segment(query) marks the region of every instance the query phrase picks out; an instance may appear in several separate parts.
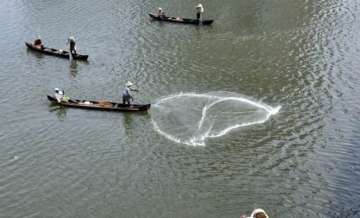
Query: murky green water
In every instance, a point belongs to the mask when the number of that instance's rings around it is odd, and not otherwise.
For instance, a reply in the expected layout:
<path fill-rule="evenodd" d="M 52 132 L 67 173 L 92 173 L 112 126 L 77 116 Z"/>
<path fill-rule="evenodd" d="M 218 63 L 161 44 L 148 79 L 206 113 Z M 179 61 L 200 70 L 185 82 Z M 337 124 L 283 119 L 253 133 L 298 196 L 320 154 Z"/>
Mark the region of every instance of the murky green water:
<path fill-rule="evenodd" d="M 143 1 L 135 0 L 85 1 L 5 0 L 0 2 L 0 67 L 0 104 L 0 217 L 230 217 L 238 217 L 258 207 L 264 208 L 271 217 L 359 217 L 360 171 L 359 89 L 360 49 L 360 5 L 357 1 L 239 0 L 220 1 L 211 0 L 204 2 L 205 17 L 216 19 L 212 27 L 198 27 L 160 23 L 149 19 L 147 13 L 160 5 L 168 14 L 193 17 L 196 1 Z M 156 130 L 153 120 L 159 118 L 158 106 L 161 99 L 180 93 L 204 94 L 213 92 L 234 93 L 243 98 L 271 107 L 282 107 L 265 122 L 233 129 L 220 137 L 206 137 L 202 144 L 180 143 Z M 195 98 L 177 102 L 177 114 L 164 110 L 166 124 L 164 129 L 178 138 L 191 136 L 185 135 L 190 121 L 199 120 L 204 112 L 215 122 L 203 121 L 207 126 L 198 133 L 216 134 L 229 127 L 221 119 L 236 124 L 255 121 L 240 113 L 245 107 L 248 113 L 260 113 L 241 102 L 222 102 L 224 107 L 210 107 L 209 112 L 191 111 L 201 104 Z M 60 108 L 49 105 L 45 96 L 55 87 L 63 87 L 67 95 L 80 98 L 120 100 L 121 89 L 127 80 L 134 81 L 141 91 L 134 96 L 138 102 L 150 102 L 155 106 L 146 114 L 125 114 Z M 39 34 L 48 46 L 64 48 L 68 35 L 76 36 L 79 52 L 91 55 L 88 63 L 76 62 L 38 54 L 26 49 L 24 41 L 33 40 Z M 191 112 L 176 117 L 182 107 Z M 237 119 L 230 119 L 236 111 Z"/>

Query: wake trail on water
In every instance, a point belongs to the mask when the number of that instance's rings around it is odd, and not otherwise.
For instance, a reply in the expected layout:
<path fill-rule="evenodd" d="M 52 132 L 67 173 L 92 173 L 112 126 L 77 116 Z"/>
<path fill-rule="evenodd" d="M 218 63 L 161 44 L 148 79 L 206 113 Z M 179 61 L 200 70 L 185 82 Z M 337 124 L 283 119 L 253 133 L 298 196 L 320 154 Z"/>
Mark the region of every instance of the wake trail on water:
<path fill-rule="evenodd" d="M 177 143 L 185 144 L 195 146 L 204 146 L 207 138 L 212 138 L 224 136 L 231 131 L 238 128 L 264 123 L 273 115 L 277 114 L 281 107 L 272 107 L 263 103 L 253 100 L 236 93 L 228 92 L 212 92 L 203 94 L 191 93 L 181 93 L 168 96 L 162 98 L 152 105 L 151 117 L 154 128 L 157 132 L 168 139 Z"/>

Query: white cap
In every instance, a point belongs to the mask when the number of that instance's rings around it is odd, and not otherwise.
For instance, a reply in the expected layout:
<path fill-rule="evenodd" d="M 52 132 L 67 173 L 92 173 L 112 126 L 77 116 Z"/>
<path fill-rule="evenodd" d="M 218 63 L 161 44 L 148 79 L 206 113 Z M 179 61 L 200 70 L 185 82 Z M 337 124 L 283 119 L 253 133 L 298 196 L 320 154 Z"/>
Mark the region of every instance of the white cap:
<path fill-rule="evenodd" d="M 75 41 L 75 37 L 71 36 L 70 35 L 69 40 Z"/>
<path fill-rule="evenodd" d="M 159 8 L 157 9 L 162 11 L 162 8 L 161 7 L 157 7 Z"/>
<path fill-rule="evenodd" d="M 64 91 L 58 88 L 55 88 L 54 91 L 59 94 L 62 95 L 64 94 Z"/>
<path fill-rule="evenodd" d="M 258 208 L 259 209 L 255 209 L 252 213 L 250 217 L 253 218 L 255 218 L 255 215 L 259 213 L 263 213 L 266 217 L 266 218 L 270 218 L 269 217 L 266 212 L 262 209 Z"/>
<path fill-rule="evenodd" d="M 126 83 L 127 88 L 128 87 L 133 86 L 133 83 L 129 81 Z"/>
<path fill-rule="evenodd" d="M 200 3 L 195 7 L 203 7 L 201 3 Z"/>

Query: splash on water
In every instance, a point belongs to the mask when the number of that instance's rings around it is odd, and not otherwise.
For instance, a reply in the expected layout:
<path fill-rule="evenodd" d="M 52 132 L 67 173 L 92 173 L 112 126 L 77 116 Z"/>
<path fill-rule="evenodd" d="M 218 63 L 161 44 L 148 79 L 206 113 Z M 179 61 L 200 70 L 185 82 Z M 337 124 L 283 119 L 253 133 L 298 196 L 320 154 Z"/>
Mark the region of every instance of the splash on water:
<path fill-rule="evenodd" d="M 235 93 L 225 92 L 213 92 L 204 94 L 188 93 L 182 93 L 165 97 L 157 101 L 152 107 L 152 122 L 154 127 L 157 132 L 172 141 L 179 143 L 196 146 L 204 146 L 206 138 L 220 137 L 237 128 L 249 126 L 266 122 L 269 118 L 280 110 L 280 106 L 274 108 L 268 105 L 247 98 Z"/>

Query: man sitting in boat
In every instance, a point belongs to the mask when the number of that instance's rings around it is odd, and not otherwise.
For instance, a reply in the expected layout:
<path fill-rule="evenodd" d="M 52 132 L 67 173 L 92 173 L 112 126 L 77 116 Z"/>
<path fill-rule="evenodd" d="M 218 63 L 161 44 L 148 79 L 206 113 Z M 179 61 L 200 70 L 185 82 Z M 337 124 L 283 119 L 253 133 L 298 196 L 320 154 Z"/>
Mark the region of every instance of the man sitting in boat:
<path fill-rule="evenodd" d="M 71 35 L 68 39 L 68 43 L 66 43 L 70 45 L 70 53 L 72 54 L 76 54 L 76 50 L 75 43 L 76 45 L 75 38 L 72 36 Z"/>
<path fill-rule="evenodd" d="M 260 209 L 255 209 L 252 213 L 250 217 L 247 217 L 244 215 L 239 218 L 269 218 L 269 217 L 266 212 L 262 209 L 258 208 Z"/>
<path fill-rule="evenodd" d="M 71 99 L 67 96 L 65 96 L 64 91 L 65 90 L 60 90 L 59 88 L 55 88 L 54 90 L 55 92 L 55 97 L 59 103 L 63 101 L 67 102 Z"/>
<path fill-rule="evenodd" d="M 38 39 L 35 39 L 33 45 L 36 47 L 40 49 L 44 49 L 44 47 L 42 43 L 42 40 L 40 38 L 36 38 Z"/>
<path fill-rule="evenodd" d="M 203 13 L 204 13 L 204 9 L 202 4 L 200 2 L 196 7 L 196 12 L 197 10 L 196 16 L 197 20 L 200 20 L 202 12 Z"/>
<path fill-rule="evenodd" d="M 160 8 L 157 8 L 157 13 L 158 17 L 163 18 L 165 17 L 165 13 L 162 8 L 158 7 Z"/>
<path fill-rule="evenodd" d="M 131 103 L 132 100 L 133 102 L 133 98 L 130 94 L 130 91 L 139 91 L 135 89 L 130 88 L 133 86 L 133 83 L 129 81 L 126 84 L 126 86 L 122 93 L 122 97 L 123 103 L 124 104 L 130 105 Z"/>

